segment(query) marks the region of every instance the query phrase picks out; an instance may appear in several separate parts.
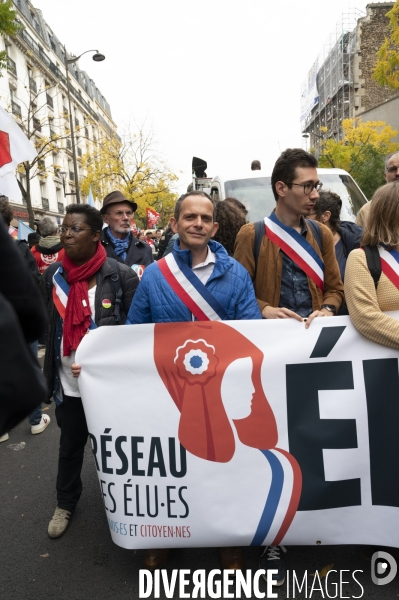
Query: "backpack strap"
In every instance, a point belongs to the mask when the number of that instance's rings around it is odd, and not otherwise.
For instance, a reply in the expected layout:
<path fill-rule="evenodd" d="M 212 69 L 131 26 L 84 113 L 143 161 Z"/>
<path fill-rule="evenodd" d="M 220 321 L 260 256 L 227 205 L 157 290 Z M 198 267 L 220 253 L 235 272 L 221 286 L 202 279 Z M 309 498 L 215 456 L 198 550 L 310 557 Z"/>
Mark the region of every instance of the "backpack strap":
<path fill-rule="evenodd" d="M 321 254 L 323 254 L 323 242 L 321 230 L 320 226 L 318 222 L 311 219 L 305 219 L 307 226 L 310 226 L 311 229 L 314 237 L 319 247 Z"/>
<path fill-rule="evenodd" d="M 111 286 L 115 295 L 114 317 L 117 324 L 121 324 L 121 317 L 122 297 L 123 291 L 121 285 L 121 278 L 119 265 L 117 260 L 113 258 L 108 258 L 108 260 L 115 271 L 115 272 L 110 278 Z"/>
<path fill-rule="evenodd" d="M 259 221 L 255 222 L 254 221 L 255 236 L 253 249 L 253 253 L 255 264 L 255 270 L 253 280 L 254 282 L 256 278 L 258 260 L 262 241 L 265 234 L 265 226 L 264 221 Z"/>
<path fill-rule="evenodd" d="M 377 246 L 371 246 L 365 245 L 363 249 L 366 255 L 367 265 L 371 275 L 374 281 L 375 287 L 377 289 L 382 270 L 381 266 L 381 262 L 379 252 Z"/>

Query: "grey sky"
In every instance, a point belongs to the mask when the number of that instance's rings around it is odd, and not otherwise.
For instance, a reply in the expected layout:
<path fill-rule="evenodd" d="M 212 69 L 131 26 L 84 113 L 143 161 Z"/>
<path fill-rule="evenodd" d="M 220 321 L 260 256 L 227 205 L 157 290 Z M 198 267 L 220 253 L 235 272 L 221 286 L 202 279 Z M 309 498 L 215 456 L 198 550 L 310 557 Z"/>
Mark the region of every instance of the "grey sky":
<path fill-rule="evenodd" d="M 154 132 L 158 148 L 172 169 L 180 175 L 179 191 L 184 191 L 190 180 L 191 157 L 195 155 L 208 160 L 208 176 L 245 172 L 254 158 L 259 159 L 265 169 L 270 168 L 281 150 L 287 147 L 301 145 L 299 117 L 300 107 L 300 85 L 342 13 L 353 7 L 365 11 L 365 1 L 286 0 L 282 2 L 266 0 L 168 0 L 148 0 L 144 3 L 125 0 L 87 2 L 80 0 L 68 0 L 67 6 L 60 0 L 33 0 L 34 6 L 41 9 L 50 27 L 71 52 L 78 54 L 90 48 L 97 48 L 106 55 L 106 62 L 96 64 L 87 55 L 80 60 L 80 66 L 90 74 L 110 104 L 114 120 L 121 129 L 128 120 L 140 123 L 145 119 Z"/>

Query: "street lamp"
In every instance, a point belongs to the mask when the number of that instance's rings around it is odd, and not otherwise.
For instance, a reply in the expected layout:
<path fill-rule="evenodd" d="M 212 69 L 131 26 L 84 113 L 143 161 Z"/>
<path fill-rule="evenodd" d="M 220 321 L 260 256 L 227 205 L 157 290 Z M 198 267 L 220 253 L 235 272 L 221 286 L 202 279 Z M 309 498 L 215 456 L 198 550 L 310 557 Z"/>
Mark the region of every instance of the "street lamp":
<path fill-rule="evenodd" d="M 59 175 L 61 176 L 63 186 L 64 196 L 65 197 L 69 195 L 76 195 L 75 192 L 66 193 L 65 180 L 67 173 L 66 171 L 59 171 Z"/>
<path fill-rule="evenodd" d="M 323 135 L 324 134 L 320 135 L 312 131 L 311 134 L 315 137 L 319 139 L 323 139 Z M 310 138 L 310 134 L 309 133 L 306 133 L 302 134 L 302 136 L 303 138 L 308 139 Z"/>
<path fill-rule="evenodd" d="M 307 141 L 307 147 L 309 143 L 310 134 L 306 132 L 302 134 L 302 137 L 306 139 Z M 312 131 L 311 134 L 313 136 L 318 139 L 324 139 L 323 133 L 322 135 L 320 135 Z M 317 159 L 319 156 L 319 148 L 317 144 L 316 145 L 316 152 L 315 154 Z"/>
<path fill-rule="evenodd" d="M 64 44 L 64 56 L 66 72 L 68 101 L 69 105 L 69 113 L 71 137 L 72 152 L 73 158 L 76 200 L 80 204 L 80 196 L 78 172 L 76 153 L 74 131 L 74 126 L 72 116 L 71 98 L 70 89 L 69 71 L 68 66 L 70 64 L 76 63 L 83 55 L 89 52 L 93 52 L 95 53 L 92 58 L 96 63 L 105 60 L 105 56 L 97 50 L 87 50 L 77 57 L 73 56 L 68 60 L 65 46 Z M 63 177 L 64 195 L 74 195 L 72 194 L 65 194 L 65 182 Z"/>

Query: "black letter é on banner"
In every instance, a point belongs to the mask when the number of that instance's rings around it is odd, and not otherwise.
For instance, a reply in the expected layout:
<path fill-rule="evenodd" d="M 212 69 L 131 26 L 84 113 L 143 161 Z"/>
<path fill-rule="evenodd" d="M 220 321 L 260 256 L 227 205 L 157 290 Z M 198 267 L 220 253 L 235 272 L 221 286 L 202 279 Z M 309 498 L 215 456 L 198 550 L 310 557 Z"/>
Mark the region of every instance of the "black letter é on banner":
<path fill-rule="evenodd" d="M 394 358 L 386 359 L 364 360 L 363 366 L 368 413 L 372 501 L 373 505 L 399 507 L 399 389 L 398 360 Z"/>
<path fill-rule="evenodd" d="M 354 389 L 352 362 L 328 362 L 312 364 L 286 365 L 288 425 L 290 453 L 296 458 L 302 470 L 303 482 L 301 498 L 298 510 L 317 510 L 359 505 L 361 504 L 361 494 L 360 479 L 336 481 L 325 481 L 323 455 L 323 449 L 348 449 L 357 447 L 356 421 L 352 419 L 321 419 L 320 414 L 318 394 L 319 390 L 337 390 Z"/>

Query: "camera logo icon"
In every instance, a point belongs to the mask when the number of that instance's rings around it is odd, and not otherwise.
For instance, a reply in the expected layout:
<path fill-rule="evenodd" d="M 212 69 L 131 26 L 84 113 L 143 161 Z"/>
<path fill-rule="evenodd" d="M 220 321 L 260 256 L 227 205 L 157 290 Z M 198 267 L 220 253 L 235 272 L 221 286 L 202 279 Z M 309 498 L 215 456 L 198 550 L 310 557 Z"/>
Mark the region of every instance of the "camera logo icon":
<path fill-rule="evenodd" d="M 371 578 L 373 583 L 379 586 L 386 585 L 393 581 L 397 573 L 397 564 L 394 558 L 389 553 L 382 551 L 378 551 L 373 554 L 371 558 Z"/>

